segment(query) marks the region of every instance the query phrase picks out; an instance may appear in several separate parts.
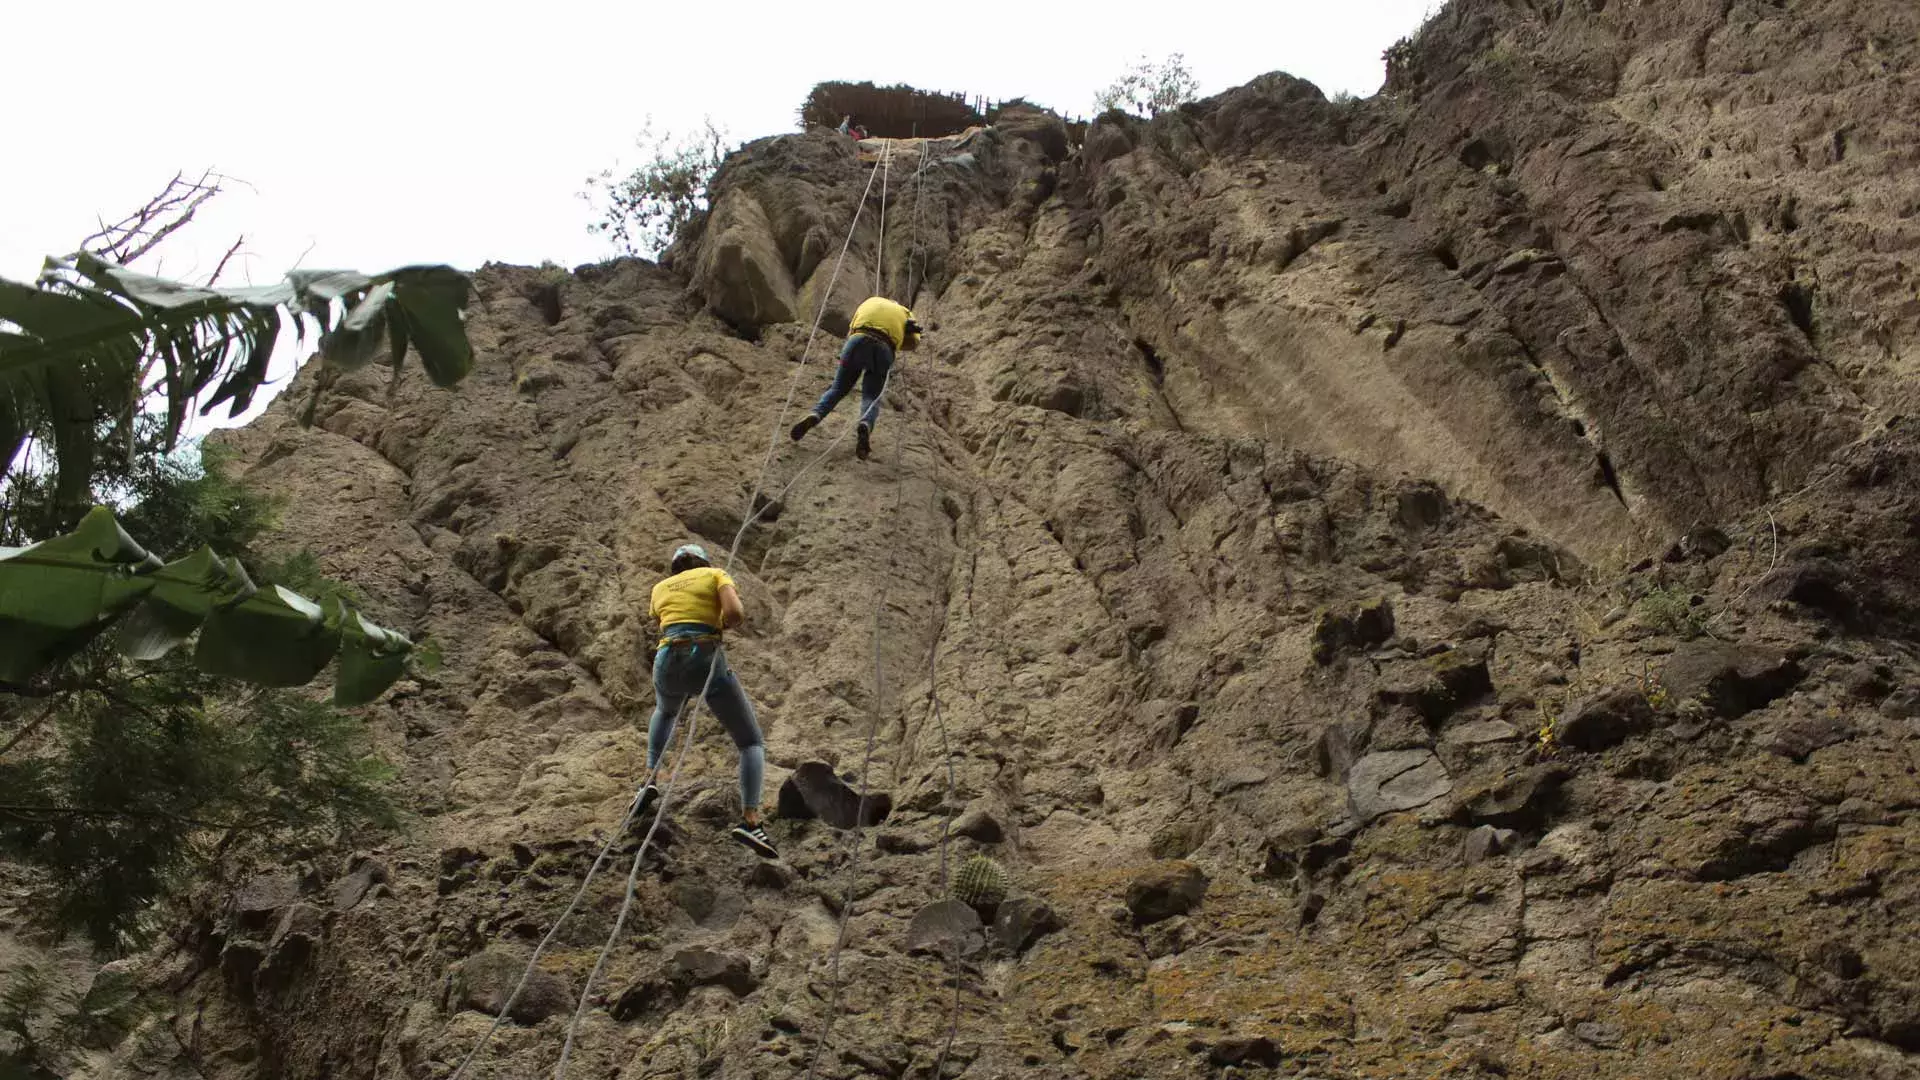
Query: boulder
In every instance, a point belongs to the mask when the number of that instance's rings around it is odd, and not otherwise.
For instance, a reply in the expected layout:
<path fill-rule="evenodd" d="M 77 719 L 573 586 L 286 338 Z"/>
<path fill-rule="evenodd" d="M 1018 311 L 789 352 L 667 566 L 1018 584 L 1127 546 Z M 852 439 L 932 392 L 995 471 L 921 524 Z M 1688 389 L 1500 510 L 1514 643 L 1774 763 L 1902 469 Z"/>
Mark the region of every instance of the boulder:
<path fill-rule="evenodd" d="M 1515 830 L 1487 825 L 1480 825 L 1470 831 L 1464 841 L 1462 851 L 1465 861 L 1471 864 L 1510 852 L 1517 840 L 1518 835 Z"/>
<path fill-rule="evenodd" d="M 1341 653 L 1365 649 L 1384 643 L 1392 637 L 1395 629 L 1393 606 L 1388 598 L 1380 597 L 1361 604 L 1352 610 L 1343 612 L 1323 611 L 1317 616 L 1311 631 L 1311 648 L 1314 661 L 1322 665 L 1330 664 Z"/>
<path fill-rule="evenodd" d="M 300 896 L 299 880 L 294 874 L 282 872 L 256 876 L 232 896 L 231 911 L 236 928 L 243 932 L 263 934 L 277 922 L 281 911 L 296 901 Z"/>
<path fill-rule="evenodd" d="M 1553 736 L 1555 743 L 1580 750 L 1593 751 L 1605 749 L 1650 729 L 1654 723 L 1654 714 L 1651 706 L 1642 694 L 1630 688 L 1614 688 L 1590 696 L 1574 704 L 1554 723 Z"/>
<path fill-rule="evenodd" d="M 472 1009 L 491 1015 L 498 1015 L 526 970 L 531 951 L 515 946 L 495 945 L 456 964 L 452 976 L 452 999 L 456 1008 Z M 572 1008 L 574 1001 L 571 991 L 561 976 L 535 966 L 511 1007 L 508 1017 L 522 1024 L 533 1024 Z"/>
<path fill-rule="evenodd" d="M 1383 814 L 1415 809 L 1450 794 L 1453 784 L 1444 767 L 1430 749 L 1408 749 L 1369 754 L 1354 765 L 1348 781 L 1351 810 L 1356 820 L 1366 823 Z"/>
<path fill-rule="evenodd" d="M 886 820 L 892 809 L 892 797 L 884 793 L 869 791 L 863 807 L 859 791 L 845 782 L 824 762 L 813 761 L 801 764 L 783 783 L 777 800 L 780 816 L 789 819 L 817 818 L 836 828 L 847 829 L 858 825 L 871 827 Z"/>
<path fill-rule="evenodd" d="M 1126 896 L 1126 905 L 1136 925 L 1146 925 L 1189 912 L 1198 905 L 1207 891 L 1209 879 L 1197 866 L 1181 860 L 1170 860 L 1159 864 L 1136 876 L 1129 885 Z"/>
<path fill-rule="evenodd" d="M 1712 641 L 1697 641 L 1683 645 L 1672 654 L 1661 676 L 1662 683 L 1676 701 L 1698 700 L 1719 715 L 1731 720 L 1768 704 L 1797 686 L 1805 674 L 1798 662 L 1784 652 L 1762 646 Z"/>
<path fill-rule="evenodd" d="M 693 277 L 695 289 L 706 298 L 709 309 L 727 323 L 752 333 L 767 325 L 795 321 L 796 288 L 774 237 L 773 227 L 761 202 L 747 191 L 735 190 L 714 205 Z"/>
<path fill-rule="evenodd" d="M 952 833 L 985 844 L 996 844 L 1004 841 L 1005 833 L 1000 820 L 984 805 L 977 803 L 971 806 L 956 819 L 952 826 Z"/>
<path fill-rule="evenodd" d="M 1556 805 L 1559 789 L 1570 774 L 1564 765 L 1545 764 L 1530 767 L 1501 777 L 1493 783 L 1465 793 L 1459 803 L 1459 816 L 1468 822 L 1512 829 L 1534 829 L 1545 823 Z"/>
<path fill-rule="evenodd" d="M 759 984 L 748 958 L 739 954 L 723 953 L 704 946 L 679 949 L 669 959 L 663 970 L 665 977 L 682 991 L 701 986 L 722 986 L 741 998 L 752 992 Z"/>
<path fill-rule="evenodd" d="M 959 900 L 948 898 L 925 905 L 916 914 L 907 930 L 907 951 L 911 954 L 934 953 L 963 957 L 975 955 L 985 948 L 984 926 L 979 915 L 973 908 Z"/>
<path fill-rule="evenodd" d="M 385 863 L 377 860 L 363 859 L 334 885 L 331 896 L 332 907 L 339 911 L 351 910 L 359 904 L 376 885 L 388 882 L 390 873 Z"/>
<path fill-rule="evenodd" d="M 1064 928 L 1064 922 L 1055 910 L 1043 900 L 1033 897 L 1015 897 L 1004 901 L 997 908 L 992 929 L 995 945 L 1007 952 L 1016 955 L 1023 952 L 1041 937 Z"/>

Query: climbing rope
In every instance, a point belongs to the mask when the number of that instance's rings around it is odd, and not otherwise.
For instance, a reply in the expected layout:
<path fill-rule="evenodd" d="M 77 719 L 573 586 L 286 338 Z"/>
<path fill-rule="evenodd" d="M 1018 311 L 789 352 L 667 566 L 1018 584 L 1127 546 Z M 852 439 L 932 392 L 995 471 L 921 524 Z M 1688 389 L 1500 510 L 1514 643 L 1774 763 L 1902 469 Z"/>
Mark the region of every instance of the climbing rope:
<path fill-rule="evenodd" d="M 941 607 L 941 589 L 932 590 L 930 623 L 937 618 L 940 628 L 933 637 L 928 654 L 929 675 L 928 694 L 930 712 L 939 733 L 945 780 L 939 850 L 938 894 L 944 898 L 949 888 L 949 852 L 957 786 L 951 745 L 939 697 L 939 652 L 947 615 Z M 907 299 L 914 300 L 916 258 L 923 278 L 925 251 L 920 239 L 920 224 L 929 146 L 922 142 L 920 164 L 916 172 L 914 209 L 907 269 Z M 945 1065 L 958 1034 L 961 983 L 957 950 L 950 947 L 944 951 L 952 991 L 946 1034 L 931 1076 L 938 1080 L 944 1076 Z M 929 522 L 939 513 L 938 453 L 932 409 L 923 407 L 922 416 L 929 452 L 929 468 L 934 472 L 934 481 L 929 487 Z M 949 560 L 948 576 L 953 567 Z"/>
<path fill-rule="evenodd" d="M 887 188 L 890 175 L 890 166 L 893 144 L 889 139 L 883 150 L 879 166 L 882 171 L 881 183 L 882 187 L 879 221 L 879 232 L 875 270 L 875 295 L 885 295 L 886 291 L 883 284 L 883 278 L 886 262 L 886 232 L 885 209 L 888 193 Z"/>
<path fill-rule="evenodd" d="M 654 819 L 635 854 L 615 927 L 580 995 L 554 1076 L 561 1080 L 593 985 L 597 979 L 629 912 L 637 887 L 638 870 L 668 808 L 681 766 L 694 738 L 699 701 L 704 701 L 724 651 L 717 647 L 700 694 L 684 703 L 675 724 L 685 721 L 683 740 L 662 789 Z M 777 452 L 779 430 L 798 384 L 800 372 L 806 367 L 860 218 L 880 166 L 876 165 L 869 178 L 820 303 L 800 360 L 789 379 L 785 399 L 776 415 L 767 451 L 749 495 L 745 514 L 728 552 L 725 568 L 729 573 L 746 531 L 765 510 L 759 504 L 760 490 Z M 510 1013 L 543 954 L 582 900 L 615 844 L 625 835 L 639 808 L 637 795 L 616 830 L 609 836 L 571 900 L 534 951 L 515 986 L 486 1031 L 449 1079 L 460 1080 Z M 798 479 L 797 475 L 769 505 L 775 504 Z M 822 458 L 841 441 L 836 438 L 822 453 Z"/>
<path fill-rule="evenodd" d="M 743 519 L 731 543 L 724 572 L 730 571 L 746 532 L 766 509 L 760 503 L 760 489 L 777 451 L 778 440 L 787 407 L 791 404 L 800 371 L 805 367 L 848 252 L 873 181 L 872 173 L 856 210 L 826 290 L 822 294 L 800 363 L 789 378 L 788 390 L 770 433 L 768 453 L 751 489 Z M 633 861 L 615 924 L 581 993 L 554 1074 L 554 1080 L 563 1080 L 577 1031 L 587 1005 L 592 986 L 596 982 L 622 930 L 636 893 L 639 871 L 646 848 L 664 818 L 674 777 L 670 775 L 667 787 L 663 788 L 656 817 Z M 777 504 L 804 473 L 834 450 L 840 440 L 836 438 L 806 467 L 783 487 L 767 505 Z M 717 647 L 699 698 L 703 702 L 725 650 Z M 884 182 L 880 213 L 884 232 Z M 691 742 L 693 722 L 689 719 L 687 741 Z M 885 162 L 877 163 L 874 172 L 882 172 Z"/>
<path fill-rule="evenodd" d="M 872 766 L 885 695 L 881 617 L 887 605 L 889 584 L 898 574 L 898 544 L 889 544 L 889 571 L 876 598 L 873 617 L 874 690 L 866 735 L 854 828 L 849 833 L 845 878 L 836 938 L 829 955 L 829 998 L 821 1033 L 809 1058 L 807 1080 L 816 1078 L 821 1057 L 831 1040 L 833 1025 L 838 1015 L 842 985 L 840 962 L 856 904 L 852 894 L 865 845 L 863 829 L 870 792 Z M 947 786 L 940 845 L 940 886 L 943 893 L 947 882 L 947 857 L 955 782 L 943 716 L 939 721 L 946 762 Z M 953 994 L 946 1035 L 933 1075 L 940 1077 L 957 1033 L 960 983 L 955 949 L 946 949 Z M 908 281 L 912 281 L 914 255 L 918 249 L 919 214 L 927 159 L 924 144 L 916 179 L 916 198 L 908 260 Z M 893 465 L 895 487 L 892 520 L 898 521 L 904 504 L 904 438 L 896 441 Z M 890 377 L 876 400 L 876 411 L 897 377 Z M 930 434 L 927 438 L 930 460 L 937 459 L 937 448 Z M 922 406 L 923 419 L 931 427 L 931 410 Z M 937 686 L 933 688 L 938 716 Z M 881 218 L 884 232 L 884 193 Z M 937 681 L 937 660 L 932 672 Z M 930 493 L 937 499 L 937 485 Z"/>

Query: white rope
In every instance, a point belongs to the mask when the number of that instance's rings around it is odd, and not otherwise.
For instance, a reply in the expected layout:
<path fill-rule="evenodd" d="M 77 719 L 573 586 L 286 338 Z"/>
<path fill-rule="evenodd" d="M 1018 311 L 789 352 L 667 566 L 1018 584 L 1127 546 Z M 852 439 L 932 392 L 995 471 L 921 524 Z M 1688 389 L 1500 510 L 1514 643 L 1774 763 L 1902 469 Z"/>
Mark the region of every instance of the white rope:
<path fill-rule="evenodd" d="M 883 150 L 879 167 L 882 171 L 882 184 L 881 209 L 879 217 L 879 236 L 877 248 L 875 275 L 875 295 L 885 295 L 886 291 L 883 285 L 883 276 L 886 260 L 886 233 L 885 208 L 887 201 L 887 187 L 890 176 L 890 162 L 893 144 L 889 139 Z"/>
<path fill-rule="evenodd" d="M 873 621 L 874 694 L 861 771 L 861 784 L 854 825 L 849 834 L 849 854 L 836 937 L 829 959 L 830 997 L 820 1036 L 811 1052 L 806 1080 L 815 1080 L 822 1055 L 831 1041 L 834 1020 L 838 1014 L 842 981 L 839 965 L 856 903 L 852 895 L 864 846 L 865 811 L 869 798 L 871 771 L 884 697 L 884 667 L 881 654 L 881 614 L 886 608 L 888 584 L 883 584 L 877 595 Z M 940 885 L 943 892 L 947 881 L 947 860 L 955 780 L 951 752 L 937 698 L 937 664 L 938 638 L 928 656 L 934 682 L 930 686 L 946 759 L 947 785 L 940 849 Z M 948 967 L 953 989 L 948 1028 L 933 1076 L 939 1078 L 957 1035 L 960 981 L 953 949 L 948 949 Z M 904 473 L 901 468 L 905 439 L 897 441 L 894 461 L 895 503 L 892 518 L 898 520 L 904 501 Z M 917 250 L 920 198 L 924 191 L 924 172 L 927 161 L 923 145 L 908 268 L 911 283 L 913 253 Z M 890 583 L 897 574 L 898 545 L 889 545 L 893 569 L 882 582 Z M 937 461 L 937 450 L 930 436 L 928 442 L 930 460 Z M 891 377 L 882 388 L 881 400 L 894 385 Z M 931 411 L 922 407 L 923 417 L 931 424 Z"/>
<path fill-rule="evenodd" d="M 636 889 L 638 869 L 668 807 L 678 773 L 694 737 L 698 713 L 698 701 L 703 701 L 724 650 L 717 648 L 700 695 L 684 703 L 675 723 L 686 720 L 683 741 L 663 788 L 655 817 L 637 850 L 614 932 L 600 953 L 571 1022 L 555 1076 L 562 1078 L 591 987 L 598 977 L 628 913 Z M 789 380 L 786 396 L 776 416 L 767 452 L 748 498 L 747 513 L 729 550 L 726 567 L 729 572 L 745 532 L 758 518 L 760 511 L 755 508 L 762 483 L 777 452 L 779 431 L 786 410 L 791 405 L 801 370 L 807 365 L 835 285 L 842 270 L 861 213 L 879 168 L 877 164 L 870 176 L 818 308 L 800 361 Z M 577 907 L 615 844 L 624 836 L 638 809 L 637 794 L 617 829 L 609 836 L 570 902 L 536 948 L 518 982 L 484 1034 L 449 1079 L 460 1080 L 506 1019 L 548 946 Z"/>

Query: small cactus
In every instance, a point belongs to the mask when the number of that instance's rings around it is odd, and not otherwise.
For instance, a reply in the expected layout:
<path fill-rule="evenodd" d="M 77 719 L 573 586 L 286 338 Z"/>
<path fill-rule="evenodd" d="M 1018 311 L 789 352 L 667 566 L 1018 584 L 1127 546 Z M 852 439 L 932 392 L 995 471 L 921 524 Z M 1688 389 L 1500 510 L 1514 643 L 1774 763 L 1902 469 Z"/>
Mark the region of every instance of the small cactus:
<path fill-rule="evenodd" d="M 949 894 L 979 911 L 990 911 L 1006 898 L 1009 886 L 1008 874 L 1002 866 L 990 858 L 976 855 L 960 866 L 952 877 Z"/>

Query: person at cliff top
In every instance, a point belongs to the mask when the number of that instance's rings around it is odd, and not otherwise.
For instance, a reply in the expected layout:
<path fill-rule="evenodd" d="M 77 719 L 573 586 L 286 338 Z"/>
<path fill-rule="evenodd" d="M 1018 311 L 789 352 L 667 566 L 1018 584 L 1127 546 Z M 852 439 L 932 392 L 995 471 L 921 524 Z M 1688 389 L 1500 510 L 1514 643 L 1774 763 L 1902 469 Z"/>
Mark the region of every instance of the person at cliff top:
<path fill-rule="evenodd" d="M 920 329 L 909 309 L 887 298 L 875 296 L 864 301 L 855 311 L 848 336 L 839 355 L 839 365 L 832 383 L 810 412 L 789 430 L 794 442 L 804 438 L 860 381 L 862 408 L 856 428 L 856 454 L 862 461 L 870 455 L 870 434 L 878 419 L 879 405 L 897 350 L 913 350 L 919 345 Z"/>
<path fill-rule="evenodd" d="M 729 835 L 764 858 L 776 858 L 778 853 L 761 824 L 760 806 L 765 763 L 763 739 L 753 708 L 738 679 L 727 664 L 722 647 L 722 631 L 743 624 L 745 612 L 732 577 L 713 565 L 701 545 L 688 543 L 674 550 L 670 565 L 671 575 L 653 586 L 649 613 L 662 629 L 652 665 L 656 702 L 649 726 L 648 777 L 636 797 L 633 820 L 639 822 L 659 796 L 658 769 L 685 701 L 705 688 L 705 700 L 739 749 L 739 782 L 744 819 Z"/>

